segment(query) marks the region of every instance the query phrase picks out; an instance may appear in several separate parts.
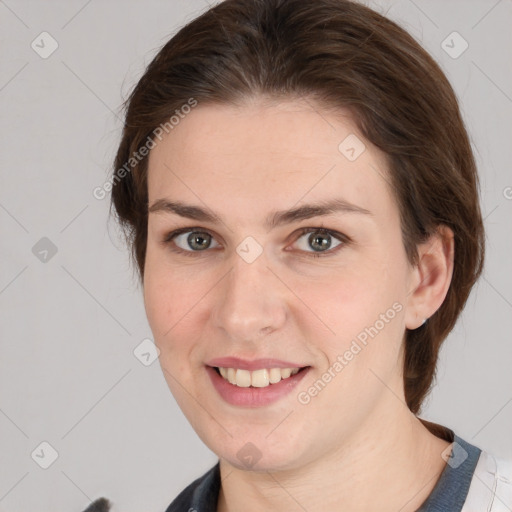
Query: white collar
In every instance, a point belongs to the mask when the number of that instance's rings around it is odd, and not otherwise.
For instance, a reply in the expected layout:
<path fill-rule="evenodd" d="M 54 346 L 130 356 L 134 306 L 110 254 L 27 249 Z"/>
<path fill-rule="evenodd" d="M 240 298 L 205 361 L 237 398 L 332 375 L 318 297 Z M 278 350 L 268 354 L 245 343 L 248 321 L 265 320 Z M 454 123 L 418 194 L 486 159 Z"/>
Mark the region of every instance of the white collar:
<path fill-rule="evenodd" d="M 489 453 L 482 450 L 471 481 L 467 497 L 461 512 L 512 512 L 512 460 L 499 458 L 494 456 Z"/>

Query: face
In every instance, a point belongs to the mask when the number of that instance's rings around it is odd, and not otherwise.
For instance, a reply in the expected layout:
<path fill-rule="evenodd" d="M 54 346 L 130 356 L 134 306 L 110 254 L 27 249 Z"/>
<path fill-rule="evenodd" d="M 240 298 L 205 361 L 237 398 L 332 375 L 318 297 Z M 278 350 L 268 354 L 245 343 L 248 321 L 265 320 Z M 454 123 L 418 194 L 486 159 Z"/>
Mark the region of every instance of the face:
<path fill-rule="evenodd" d="M 144 285 L 145 308 L 169 388 L 194 429 L 210 449 L 233 466 L 269 470 L 299 467 L 330 454 L 360 431 L 370 436 L 400 404 L 395 395 L 402 396 L 401 351 L 412 271 L 407 261 L 402 242 L 398 207 L 388 185 L 385 156 L 360 136 L 348 114 L 323 112 L 310 101 L 292 100 L 276 104 L 255 101 L 242 107 L 200 104 L 150 151 L 148 177 L 149 213 Z M 238 384 L 229 383 L 213 367 L 234 368 L 223 372 Z M 287 367 L 302 368 L 286 379 Z M 329 211 L 315 209 L 331 203 L 336 206 Z M 195 208 L 176 208 L 177 203 Z"/>

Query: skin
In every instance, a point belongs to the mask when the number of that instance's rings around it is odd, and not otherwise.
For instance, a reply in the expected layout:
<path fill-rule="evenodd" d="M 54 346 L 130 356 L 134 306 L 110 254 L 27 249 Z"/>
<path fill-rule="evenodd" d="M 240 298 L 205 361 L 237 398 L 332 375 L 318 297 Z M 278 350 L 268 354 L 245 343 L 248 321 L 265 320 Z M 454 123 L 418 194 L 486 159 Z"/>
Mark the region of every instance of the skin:
<path fill-rule="evenodd" d="M 322 110 L 310 100 L 290 99 L 279 103 L 256 98 L 241 106 L 199 105 L 150 152 L 148 178 L 149 205 L 162 198 L 207 208 L 222 217 L 222 224 L 186 219 L 173 213 L 158 211 L 149 214 L 144 286 L 145 307 L 167 383 L 178 404 L 204 443 L 219 456 L 222 482 L 217 509 L 222 512 L 246 511 L 323 510 L 414 512 L 431 492 L 446 464 L 440 455 L 450 444 L 430 433 L 405 404 L 402 372 L 404 331 L 417 328 L 440 307 L 448 290 L 453 268 L 453 233 L 445 227 L 419 248 L 420 262 L 415 268 L 408 263 L 402 242 L 398 207 L 386 179 L 386 156 L 361 137 L 348 113 Z M 231 355 L 247 359 L 273 357 L 313 367 L 293 391 L 272 405 L 257 408 L 235 407 L 223 401 L 212 385 L 203 365 L 211 358 Z M 364 328 L 372 325 L 397 302 L 403 307 L 307 405 L 296 398 L 324 374 Z M 268 230 L 263 223 L 270 212 L 339 197 L 371 212 L 367 214 L 341 212 L 303 220 Z M 192 257 L 171 251 L 174 244 L 162 242 L 170 231 L 183 227 L 198 228 L 211 234 L 209 248 L 201 250 L 186 243 L 189 232 L 174 242 Z M 346 235 L 350 241 L 340 246 L 337 238 L 324 235 L 331 242 L 330 255 L 313 257 L 318 248 L 307 239 L 319 226 Z M 367 148 L 355 161 L 349 161 L 337 148 L 349 134 L 356 134 Z M 250 235 L 263 247 L 263 253 L 250 265 L 236 253 L 236 247 Z M 262 457 L 253 467 L 244 466 L 236 454 L 248 441 L 254 444 Z M 310 233 L 300 234 L 298 228 L 312 228 Z"/>

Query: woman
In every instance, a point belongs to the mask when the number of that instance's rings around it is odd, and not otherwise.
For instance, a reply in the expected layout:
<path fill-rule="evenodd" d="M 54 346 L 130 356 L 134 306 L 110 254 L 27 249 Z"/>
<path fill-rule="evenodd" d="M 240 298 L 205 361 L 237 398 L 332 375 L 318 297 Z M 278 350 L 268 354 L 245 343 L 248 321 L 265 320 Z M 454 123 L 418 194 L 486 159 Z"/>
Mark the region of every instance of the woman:
<path fill-rule="evenodd" d="M 125 124 L 112 179 L 112 205 L 127 234 L 143 285 L 146 310 L 168 386 L 199 437 L 219 458 L 219 463 L 188 487 L 169 505 L 167 511 L 337 510 L 358 511 L 503 510 L 512 506 L 511 462 L 497 458 L 460 438 L 450 429 L 417 417 L 432 385 L 440 346 L 454 325 L 483 266 L 484 232 L 478 197 L 478 179 L 472 151 L 453 90 L 437 64 L 401 27 L 365 6 L 348 0 L 226 0 L 186 25 L 158 53 L 128 99 Z"/>

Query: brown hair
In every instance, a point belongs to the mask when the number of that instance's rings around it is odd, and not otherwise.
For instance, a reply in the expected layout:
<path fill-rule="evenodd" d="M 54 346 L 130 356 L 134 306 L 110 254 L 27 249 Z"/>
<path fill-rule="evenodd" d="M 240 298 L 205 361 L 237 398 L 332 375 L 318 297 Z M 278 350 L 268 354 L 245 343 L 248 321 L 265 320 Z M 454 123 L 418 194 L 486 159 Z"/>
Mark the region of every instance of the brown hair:
<path fill-rule="evenodd" d="M 412 37 L 395 23 L 361 4 L 348 0 L 225 0 L 185 25 L 157 54 L 125 103 L 126 115 L 122 138 L 115 161 L 112 203 L 132 249 L 133 257 L 143 280 L 147 235 L 147 158 L 130 161 L 144 144 L 155 139 L 155 129 L 192 98 L 200 104 L 242 104 L 246 100 L 260 95 L 275 99 L 310 98 L 326 108 L 350 110 L 361 134 L 386 154 L 389 162 L 389 179 L 400 210 L 404 248 L 411 264 L 417 263 L 417 244 L 425 240 L 443 223 L 454 231 L 455 257 L 452 280 L 444 302 L 435 314 L 420 329 L 406 330 L 404 380 L 406 402 L 411 411 L 417 414 L 432 385 L 440 346 L 453 327 L 483 266 L 484 254 L 484 232 L 478 196 L 478 178 L 473 154 L 454 91 L 438 65 Z M 127 161 L 133 168 L 126 172 Z"/>

